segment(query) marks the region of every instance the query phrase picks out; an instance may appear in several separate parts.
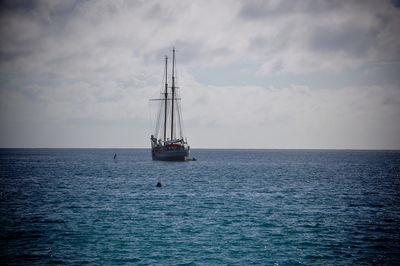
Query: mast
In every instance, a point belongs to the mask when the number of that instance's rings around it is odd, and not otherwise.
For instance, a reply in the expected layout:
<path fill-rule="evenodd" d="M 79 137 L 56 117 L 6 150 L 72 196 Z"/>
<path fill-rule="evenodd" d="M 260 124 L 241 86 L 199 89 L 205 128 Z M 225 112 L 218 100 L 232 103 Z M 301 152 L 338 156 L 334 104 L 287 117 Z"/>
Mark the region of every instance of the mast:
<path fill-rule="evenodd" d="M 164 102 L 164 141 L 166 141 L 166 136 L 167 118 L 167 98 L 168 92 L 167 87 L 168 89 L 167 75 L 168 77 L 167 66 L 168 58 L 166 55 L 165 60 L 165 85 Z"/>
<path fill-rule="evenodd" d="M 172 100 L 171 117 L 171 140 L 173 139 L 174 121 L 174 109 L 175 91 L 175 48 L 173 48 L 173 58 L 172 75 L 172 88 L 171 86 L 172 92 Z"/>

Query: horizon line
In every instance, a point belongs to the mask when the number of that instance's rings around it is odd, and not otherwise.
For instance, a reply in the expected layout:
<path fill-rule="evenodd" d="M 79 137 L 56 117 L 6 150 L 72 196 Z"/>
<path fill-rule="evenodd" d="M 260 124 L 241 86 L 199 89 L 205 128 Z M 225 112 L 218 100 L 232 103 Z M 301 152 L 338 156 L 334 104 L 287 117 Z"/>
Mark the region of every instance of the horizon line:
<path fill-rule="evenodd" d="M 329 150 L 336 151 L 334 150 L 341 151 L 400 151 L 400 148 L 221 148 L 203 147 L 195 148 L 191 147 L 191 150 L 248 150 L 311 150 Z M 111 149 L 109 150 L 116 149 L 120 150 L 125 149 L 147 149 L 151 150 L 151 148 L 147 147 L 90 147 L 0 147 L 0 149 L 44 149 Z"/>

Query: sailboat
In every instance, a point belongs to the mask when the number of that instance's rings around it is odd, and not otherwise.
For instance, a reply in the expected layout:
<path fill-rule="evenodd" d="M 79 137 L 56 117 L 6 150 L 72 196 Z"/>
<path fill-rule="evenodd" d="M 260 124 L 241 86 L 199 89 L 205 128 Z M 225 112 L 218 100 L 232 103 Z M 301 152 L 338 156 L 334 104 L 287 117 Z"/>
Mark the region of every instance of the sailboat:
<path fill-rule="evenodd" d="M 164 88 L 161 92 L 161 97 L 158 99 L 152 99 L 160 102 L 158 115 L 157 116 L 155 131 L 151 136 L 151 151 L 153 160 L 178 161 L 185 161 L 189 159 L 189 152 L 190 148 L 187 142 L 187 139 L 183 137 L 181 110 L 180 103 L 180 99 L 177 92 L 175 70 L 176 72 L 175 59 L 175 49 L 174 47 L 172 62 L 171 87 L 168 87 L 168 56 L 165 57 L 165 84 Z"/>

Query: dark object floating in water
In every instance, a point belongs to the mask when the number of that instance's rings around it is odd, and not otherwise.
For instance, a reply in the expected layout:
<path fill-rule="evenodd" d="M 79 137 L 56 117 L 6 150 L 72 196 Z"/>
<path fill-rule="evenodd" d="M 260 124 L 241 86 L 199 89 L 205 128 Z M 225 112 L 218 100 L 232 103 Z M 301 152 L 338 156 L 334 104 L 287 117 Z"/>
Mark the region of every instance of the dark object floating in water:
<path fill-rule="evenodd" d="M 194 161 L 198 160 L 195 158 L 190 159 L 193 161 Z"/>
<path fill-rule="evenodd" d="M 113 159 L 114 157 L 114 161 L 117 157 L 117 154 L 115 152 Z"/>
<path fill-rule="evenodd" d="M 156 186 L 158 187 L 162 187 L 162 184 L 159 182 L 158 181 Z"/>

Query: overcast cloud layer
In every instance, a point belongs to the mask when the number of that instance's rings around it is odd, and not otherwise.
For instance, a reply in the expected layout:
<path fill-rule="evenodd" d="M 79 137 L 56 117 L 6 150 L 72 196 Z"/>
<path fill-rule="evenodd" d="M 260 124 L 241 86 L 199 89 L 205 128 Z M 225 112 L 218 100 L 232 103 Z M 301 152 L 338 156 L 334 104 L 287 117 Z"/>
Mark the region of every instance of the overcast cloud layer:
<path fill-rule="evenodd" d="M 0 147 L 149 147 L 153 111 L 149 110 L 149 98 L 156 97 L 162 86 L 163 60 L 173 47 L 177 48 L 178 71 L 186 135 L 191 146 L 195 148 L 324 148 L 371 149 L 400 149 L 400 2 L 394 1 L 175 1 L 5 1 L 0 4 Z"/>

